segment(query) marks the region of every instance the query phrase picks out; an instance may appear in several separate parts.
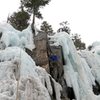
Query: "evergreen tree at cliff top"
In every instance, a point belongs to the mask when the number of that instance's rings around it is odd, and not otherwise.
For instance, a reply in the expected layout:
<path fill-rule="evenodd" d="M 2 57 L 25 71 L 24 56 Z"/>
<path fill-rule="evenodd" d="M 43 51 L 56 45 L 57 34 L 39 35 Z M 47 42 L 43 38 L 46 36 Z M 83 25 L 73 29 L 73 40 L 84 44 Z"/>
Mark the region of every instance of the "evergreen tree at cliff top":
<path fill-rule="evenodd" d="M 14 28 L 21 31 L 26 28 L 28 27 L 29 23 L 30 16 L 27 12 L 22 9 L 24 8 L 21 8 L 21 10 L 17 12 L 15 12 L 9 17 L 8 18 L 7 22 L 11 24 Z"/>
<path fill-rule="evenodd" d="M 77 34 L 72 34 L 71 38 L 77 50 L 82 50 L 86 49 L 86 47 L 85 43 L 81 41 L 80 35 L 76 33 Z M 68 21 L 64 21 L 60 23 L 60 27 L 61 26 L 57 31 L 58 33 L 61 32 L 65 32 L 70 35 L 71 35 L 71 30 L 69 26 L 67 25 L 69 25 Z"/>
<path fill-rule="evenodd" d="M 21 5 L 23 5 L 27 10 L 29 12 L 33 14 L 32 25 L 31 24 L 32 30 L 35 36 L 35 31 L 34 27 L 35 21 L 35 17 L 40 18 L 42 18 L 42 15 L 39 10 L 40 10 L 40 8 L 45 6 L 46 5 L 51 1 L 49 0 L 21 0 Z"/>
<path fill-rule="evenodd" d="M 51 25 L 48 24 L 47 21 L 43 21 L 43 22 L 40 27 L 42 32 L 47 33 L 49 35 L 53 35 L 54 33 Z"/>
<path fill-rule="evenodd" d="M 70 34 L 71 31 L 68 25 L 69 25 L 68 21 L 64 21 L 60 23 L 60 27 L 61 26 L 57 31 L 58 32 L 66 32 L 66 33 Z"/>
<path fill-rule="evenodd" d="M 76 34 L 72 35 L 72 39 L 77 50 L 82 50 L 86 49 L 85 43 L 82 42 L 80 36 L 80 34 L 79 36 L 76 32 Z"/>

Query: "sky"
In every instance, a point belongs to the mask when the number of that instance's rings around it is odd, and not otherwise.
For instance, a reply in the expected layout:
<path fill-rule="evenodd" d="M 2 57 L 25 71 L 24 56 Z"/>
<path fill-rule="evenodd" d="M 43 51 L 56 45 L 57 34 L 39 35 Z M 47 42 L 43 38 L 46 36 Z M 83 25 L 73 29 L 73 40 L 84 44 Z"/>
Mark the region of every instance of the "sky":
<path fill-rule="evenodd" d="M 100 41 L 100 0 L 51 0 L 51 2 L 46 7 L 42 8 L 41 7 L 41 11 L 43 15 L 44 19 L 42 21 L 44 20 L 51 24 L 55 31 L 56 30 L 59 28 L 59 23 L 63 21 L 67 21 L 69 22 L 69 26 L 71 29 L 71 33 L 73 34 L 77 33 L 81 35 L 82 41 L 86 43 L 87 45 L 87 46 L 92 44 L 95 41 Z M 18 10 L 20 0 L 1 0 L 0 3 L 0 22 L 5 21 L 6 21 L 8 15 L 9 15 L 13 12 Z M 37 26 L 39 23 L 39 21 L 37 21 Z"/>

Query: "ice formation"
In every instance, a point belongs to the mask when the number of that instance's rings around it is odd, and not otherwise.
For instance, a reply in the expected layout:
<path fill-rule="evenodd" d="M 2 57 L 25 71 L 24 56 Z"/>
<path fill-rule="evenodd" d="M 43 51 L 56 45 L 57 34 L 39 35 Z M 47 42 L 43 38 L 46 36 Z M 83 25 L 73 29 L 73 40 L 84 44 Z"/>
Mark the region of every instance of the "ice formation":
<path fill-rule="evenodd" d="M 56 100 L 61 100 L 60 97 L 60 92 L 62 88 L 51 76 L 45 70 L 39 66 L 36 66 L 34 61 L 33 60 L 24 50 L 26 47 L 30 49 L 30 50 L 34 48 L 32 33 L 31 32 L 30 27 L 29 27 L 21 32 L 17 31 L 18 30 L 13 29 L 13 27 L 8 24 L 1 24 L 0 26 L 0 30 L 1 36 L 0 41 L 3 41 L 1 42 L 0 43 L 0 80 L 0 100 L 51 100 L 51 96 L 53 95 L 53 88 L 54 88 L 56 95 Z M 51 82 L 54 84 L 54 87 L 52 87 Z"/>
<path fill-rule="evenodd" d="M 21 32 L 16 30 L 11 26 L 8 24 L 0 24 L 0 75 L 0 100 L 16 100 L 17 97 L 20 100 L 52 100 L 51 97 L 53 95 L 53 91 L 55 91 L 56 99 L 57 100 L 61 100 L 61 94 L 60 92 L 62 89 L 61 85 L 54 80 L 44 69 L 40 67 L 35 65 L 35 63 L 31 57 L 24 51 L 24 48 L 28 48 L 31 50 L 35 48 L 34 44 L 30 26 L 26 29 Z M 93 87 L 100 83 L 100 43 L 98 42 L 93 44 L 92 49 L 91 51 L 85 50 L 84 50 L 77 52 L 73 43 L 68 34 L 62 32 L 54 35 L 55 36 L 50 36 L 51 40 L 55 42 L 51 45 L 57 45 L 55 46 L 61 45 L 62 47 L 65 63 L 64 67 L 63 65 L 64 71 L 64 78 L 66 82 L 68 87 L 72 87 L 74 91 L 75 95 L 75 100 L 100 100 L 100 90 L 97 96 L 94 92 Z M 53 87 L 52 85 L 53 82 Z"/>
<path fill-rule="evenodd" d="M 52 95 L 53 94 L 52 89 L 51 83 L 50 79 L 52 79 L 54 84 L 55 90 L 56 93 L 57 91 L 58 98 L 55 100 L 60 100 L 60 96 L 61 86 L 57 83 L 52 78 L 44 69 L 40 67 L 35 65 L 35 63 L 31 58 L 30 56 L 26 54 L 23 50 L 18 47 L 9 47 L 4 50 L 1 50 L 0 53 L 0 100 L 16 100 L 17 96 L 18 96 L 19 100 L 42 100 L 40 99 L 47 100 L 51 100 L 50 95 Z M 45 86 L 46 83 L 47 89 Z M 18 91 L 18 94 L 17 93 Z"/>
<path fill-rule="evenodd" d="M 34 43 L 33 42 L 33 38 L 31 30 L 31 27 L 30 26 L 26 29 L 22 31 L 15 30 L 12 26 L 6 23 L 1 23 L 0 26 L 0 34 L 2 34 L 2 35 L 0 39 L 0 49 L 3 49 L 7 47 L 13 46 L 17 46 L 23 48 L 27 48 L 31 50 L 35 47 Z"/>
<path fill-rule="evenodd" d="M 99 62 L 100 58 L 100 47 L 99 43 L 96 43 L 94 46 L 93 50 L 90 52 L 86 50 L 82 51 L 78 52 L 80 53 L 77 52 L 73 43 L 68 34 L 67 34 L 63 32 L 62 33 L 58 33 L 51 37 L 50 36 L 51 40 L 51 41 L 55 41 L 55 43 L 51 45 L 61 45 L 63 50 L 64 59 L 66 64 L 64 66 L 64 75 L 66 82 L 68 86 L 68 87 L 72 87 L 74 91 L 76 99 L 77 100 L 100 100 L 100 96 L 99 95 L 95 95 L 93 91 L 93 86 L 97 85 L 96 84 L 95 81 L 97 81 L 100 85 L 100 60 Z"/>

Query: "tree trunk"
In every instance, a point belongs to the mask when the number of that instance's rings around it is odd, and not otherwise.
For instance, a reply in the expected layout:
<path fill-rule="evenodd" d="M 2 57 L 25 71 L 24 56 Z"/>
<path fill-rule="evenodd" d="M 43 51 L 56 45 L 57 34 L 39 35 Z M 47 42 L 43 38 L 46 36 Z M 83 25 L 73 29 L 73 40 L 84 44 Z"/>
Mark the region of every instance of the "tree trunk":
<path fill-rule="evenodd" d="M 33 16 L 31 28 L 32 29 L 33 37 L 36 35 L 35 32 L 35 25 L 34 27 L 35 23 L 35 12 L 33 10 Z"/>

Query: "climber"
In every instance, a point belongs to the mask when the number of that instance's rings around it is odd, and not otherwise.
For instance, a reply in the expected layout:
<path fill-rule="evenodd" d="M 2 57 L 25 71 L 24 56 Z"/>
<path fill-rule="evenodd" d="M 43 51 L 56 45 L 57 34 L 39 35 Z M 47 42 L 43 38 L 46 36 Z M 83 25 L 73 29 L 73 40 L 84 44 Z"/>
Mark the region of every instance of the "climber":
<path fill-rule="evenodd" d="M 59 57 L 56 55 L 50 55 L 49 59 L 50 57 L 50 61 L 55 62 L 59 60 Z"/>

